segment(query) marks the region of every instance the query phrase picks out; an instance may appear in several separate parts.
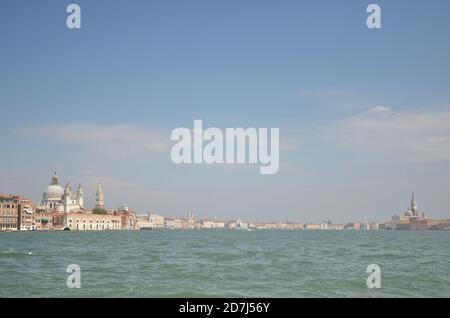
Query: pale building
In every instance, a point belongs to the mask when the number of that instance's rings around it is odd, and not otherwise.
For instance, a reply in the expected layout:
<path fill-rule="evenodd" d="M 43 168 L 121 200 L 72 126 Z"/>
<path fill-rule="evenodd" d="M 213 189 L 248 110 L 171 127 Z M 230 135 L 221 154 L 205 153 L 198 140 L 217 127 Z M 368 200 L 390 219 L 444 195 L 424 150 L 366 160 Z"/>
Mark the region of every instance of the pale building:
<path fill-rule="evenodd" d="M 305 224 L 305 229 L 310 230 L 317 230 L 321 229 L 321 224 Z"/>
<path fill-rule="evenodd" d="M 0 195 L 0 230 L 36 230 L 35 215 L 35 206 L 31 200 L 18 195 Z"/>
<path fill-rule="evenodd" d="M 165 220 L 165 227 L 171 229 L 178 229 L 182 228 L 182 220 L 178 218 L 166 217 Z"/>
<path fill-rule="evenodd" d="M 96 210 L 91 211 L 84 208 L 84 193 L 81 184 L 78 187 L 76 192 L 73 190 L 69 181 L 63 189 L 59 184 L 58 177 L 55 172 L 52 178 L 51 183 L 44 191 L 41 206 L 38 207 L 36 215 L 36 225 L 38 229 L 46 230 L 50 229 L 69 230 L 121 230 L 122 226 L 126 229 L 133 225 L 133 214 L 127 212 L 126 215 L 116 214 L 104 210 L 104 195 L 100 184 L 97 185 L 96 198 Z"/>
<path fill-rule="evenodd" d="M 78 230 L 82 231 L 87 230 L 99 231 L 104 230 L 121 230 L 121 217 L 116 215 L 109 214 L 105 214 L 83 213 L 69 212 L 71 213 L 64 213 L 64 220 L 63 229 L 68 230 Z"/>
<path fill-rule="evenodd" d="M 57 173 L 55 172 L 52 178 L 49 186 L 47 186 L 43 194 L 41 205 L 37 208 L 41 210 L 64 212 L 66 213 L 73 212 L 78 212 L 84 209 L 84 197 L 83 190 L 81 184 L 79 185 L 76 193 L 73 193 L 71 187 L 70 182 L 67 183 L 65 188 L 61 187 L 59 184 Z"/>
<path fill-rule="evenodd" d="M 248 223 L 240 220 L 237 220 L 236 225 L 236 229 L 248 229 Z"/>
<path fill-rule="evenodd" d="M 121 217 L 121 228 L 125 230 L 133 230 L 138 229 L 137 224 L 137 217 L 136 212 L 133 211 L 129 209 L 129 208 L 126 204 L 122 204 L 118 207 L 117 211 L 114 211 L 114 215 L 117 215 Z"/>
<path fill-rule="evenodd" d="M 152 226 L 152 228 L 158 229 L 159 228 L 164 228 L 165 224 L 165 220 L 164 216 L 159 215 L 151 213 L 149 213 L 148 218 L 148 219 Z"/>
<path fill-rule="evenodd" d="M 202 220 L 201 223 L 201 227 L 204 228 L 216 228 L 216 222 L 213 220 Z"/>
<path fill-rule="evenodd" d="M 403 230 L 428 230 L 428 220 L 425 216 L 423 211 L 420 216 L 418 209 L 417 204 L 414 193 L 412 195 L 409 208 L 406 211 L 402 216 L 394 215 L 391 220 L 389 227 L 390 229 Z"/>

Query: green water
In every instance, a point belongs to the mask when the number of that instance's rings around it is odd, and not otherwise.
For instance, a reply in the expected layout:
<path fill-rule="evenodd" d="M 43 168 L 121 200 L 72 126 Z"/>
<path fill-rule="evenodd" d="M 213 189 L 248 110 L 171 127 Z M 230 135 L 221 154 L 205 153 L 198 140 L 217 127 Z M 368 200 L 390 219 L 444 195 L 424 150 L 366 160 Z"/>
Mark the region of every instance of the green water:
<path fill-rule="evenodd" d="M 394 231 L 293 231 L 185 230 L 159 230 L 154 231 L 80 232 L 32 232 L 0 233 L 0 297 L 348 297 L 450 297 L 450 231 L 422 232 Z M 366 283 L 366 267 L 372 263 L 380 265 L 382 272 L 380 289 L 368 289 Z M 66 285 L 66 267 L 70 264 L 78 264 L 81 269 L 81 289 L 69 289 Z"/>

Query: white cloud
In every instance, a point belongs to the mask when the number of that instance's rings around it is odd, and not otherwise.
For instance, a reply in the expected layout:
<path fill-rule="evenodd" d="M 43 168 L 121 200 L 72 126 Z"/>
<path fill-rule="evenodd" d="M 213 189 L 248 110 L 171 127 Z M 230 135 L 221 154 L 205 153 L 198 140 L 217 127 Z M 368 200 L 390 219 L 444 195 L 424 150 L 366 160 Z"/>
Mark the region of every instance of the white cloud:
<path fill-rule="evenodd" d="M 346 119 L 333 127 L 327 134 L 329 138 L 341 146 L 358 151 L 368 151 L 373 154 L 400 160 L 420 160 L 433 161 L 450 159 L 450 109 L 429 110 L 421 109 L 393 111 L 388 107 L 378 106 L 361 115 Z"/>
<path fill-rule="evenodd" d="M 77 143 L 89 146 L 94 149 L 111 156 L 125 157 L 130 155 L 145 154 L 152 154 L 166 152 L 170 147 L 170 141 L 167 134 L 150 131 L 143 126 L 135 125 L 110 125 L 86 123 L 67 123 L 65 124 L 51 124 L 26 128 L 22 130 L 25 134 L 47 139 L 46 140 L 63 143 Z"/>
<path fill-rule="evenodd" d="M 90 146 L 90 150 L 98 151 L 111 157 L 116 157 L 121 158 L 129 156 L 163 153 L 169 153 L 174 141 L 170 141 L 170 133 L 157 132 L 140 125 L 122 124 L 113 125 L 86 123 L 71 123 L 59 124 L 59 123 L 25 128 L 21 131 L 29 136 L 43 138 L 50 141 L 62 143 L 78 143 L 86 146 Z M 280 136 L 280 151 L 287 152 L 292 152 L 299 149 L 299 142 L 294 138 Z"/>
<path fill-rule="evenodd" d="M 388 112 L 392 109 L 389 107 L 383 106 L 379 105 L 381 106 L 372 107 L 374 108 L 369 109 L 369 112 L 376 113 Z"/>

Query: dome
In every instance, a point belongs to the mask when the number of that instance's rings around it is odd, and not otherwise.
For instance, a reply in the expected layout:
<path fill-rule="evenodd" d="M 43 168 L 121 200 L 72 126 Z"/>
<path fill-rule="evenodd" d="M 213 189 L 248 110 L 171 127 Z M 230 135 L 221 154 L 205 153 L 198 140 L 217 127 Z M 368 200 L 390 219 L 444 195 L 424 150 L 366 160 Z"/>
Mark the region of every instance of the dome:
<path fill-rule="evenodd" d="M 59 185 L 55 184 L 54 185 L 50 185 L 47 187 L 46 188 L 44 192 L 44 199 L 61 199 L 64 193 L 64 189 Z"/>

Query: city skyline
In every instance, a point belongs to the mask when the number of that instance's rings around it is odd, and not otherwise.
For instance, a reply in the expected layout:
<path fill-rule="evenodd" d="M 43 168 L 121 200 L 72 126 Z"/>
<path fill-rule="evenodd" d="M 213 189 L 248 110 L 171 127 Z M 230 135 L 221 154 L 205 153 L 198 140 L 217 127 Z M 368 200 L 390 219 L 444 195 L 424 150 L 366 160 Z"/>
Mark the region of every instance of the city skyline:
<path fill-rule="evenodd" d="M 137 1 L 123 13 L 122 2 L 100 3 L 77 0 L 84 14 L 81 30 L 67 30 L 65 3 L 50 0 L 46 7 L 26 1 L 0 3 L 0 35 L 4 44 L 0 56 L 0 123 L 0 193 L 20 193 L 38 202 L 51 174 L 56 170 L 64 182 L 83 183 L 87 204 L 93 207 L 96 184 L 101 183 L 107 196 L 107 207 L 114 208 L 123 202 L 143 213 L 153 210 L 168 215 L 184 215 L 188 206 L 201 217 L 242 218 L 253 220 L 284 220 L 320 222 L 326 218 L 340 223 L 349 220 L 387 220 L 407 207 L 409 193 L 416 192 L 427 215 L 437 218 L 449 218 L 450 198 L 447 193 L 450 186 L 450 68 L 448 39 L 450 2 L 437 0 L 434 6 L 421 3 L 378 1 L 383 11 L 383 29 L 370 31 L 365 25 L 367 3 L 352 0 L 343 6 L 336 2 L 319 1 L 311 3 L 288 1 L 275 7 L 264 1 L 247 1 L 173 3 Z M 170 159 L 170 132 L 177 127 L 190 127 L 195 119 L 202 119 L 206 127 L 280 127 L 280 166 L 277 175 L 259 175 L 258 165 L 175 165 Z"/>
<path fill-rule="evenodd" d="M 37 212 L 42 211 L 61 213 L 90 213 L 95 210 L 102 210 L 111 212 L 116 211 L 133 211 L 138 217 L 163 214 L 167 218 L 183 218 L 183 215 L 178 213 L 170 215 L 167 215 L 166 211 L 156 211 L 150 208 L 146 212 L 140 211 L 136 211 L 128 206 L 126 202 L 124 201 L 115 207 L 108 207 L 105 203 L 103 188 L 100 182 L 97 182 L 95 188 L 94 203 L 88 202 L 85 206 L 85 194 L 83 186 L 79 183 L 76 191 L 73 191 L 71 181 L 67 181 L 64 188 L 59 182 L 59 177 L 56 171 L 54 171 L 49 185 L 44 189 L 41 200 L 33 201 Z M 317 223 L 317 220 L 311 220 L 287 219 L 283 220 L 279 219 L 256 219 L 250 220 L 238 216 L 233 219 L 222 218 L 213 213 L 213 215 L 196 215 L 196 219 L 203 220 L 240 221 L 255 223 L 264 223 L 268 224 L 272 223 L 283 224 L 281 223 L 312 224 Z M 411 216 L 416 217 L 425 217 L 425 211 L 417 205 L 414 191 L 413 193 L 406 212 L 398 211 L 392 215 L 392 220 L 404 216 L 408 218 Z M 320 223 L 323 224 L 327 223 L 335 225 L 341 225 L 353 223 L 363 224 L 380 223 L 386 224 L 390 222 L 386 219 L 374 219 L 368 220 L 366 215 L 361 219 L 347 220 L 340 220 L 337 222 L 330 221 L 330 218 L 325 216 Z M 28 200 L 28 196 L 20 194 L 4 193 L 7 197 L 19 197 Z M 191 208 L 187 207 L 188 218 L 194 218 Z M 92 205 L 92 210 L 88 207 Z"/>

